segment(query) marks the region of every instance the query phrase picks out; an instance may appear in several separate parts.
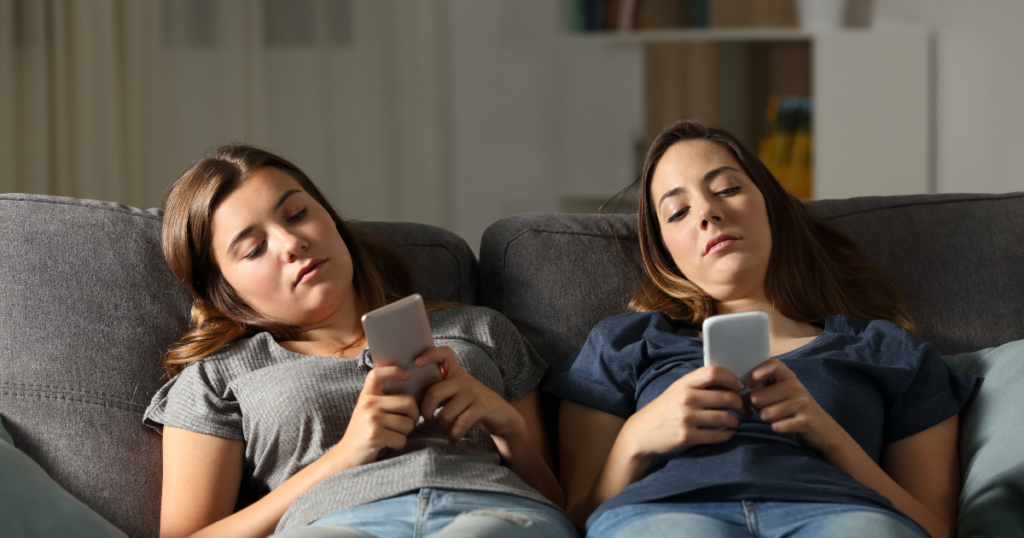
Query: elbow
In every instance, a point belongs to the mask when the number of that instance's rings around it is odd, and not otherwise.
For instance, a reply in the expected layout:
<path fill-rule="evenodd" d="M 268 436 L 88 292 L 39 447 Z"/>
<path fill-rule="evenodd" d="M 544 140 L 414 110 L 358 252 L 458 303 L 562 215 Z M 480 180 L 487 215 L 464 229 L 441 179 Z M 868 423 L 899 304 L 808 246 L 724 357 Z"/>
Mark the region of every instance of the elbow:
<path fill-rule="evenodd" d="M 563 490 L 558 484 L 553 487 L 549 489 L 551 490 L 545 496 L 554 504 L 560 508 L 564 510 L 566 509 L 566 497 Z"/>
<path fill-rule="evenodd" d="M 568 489 L 565 510 L 569 519 L 580 533 L 582 537 L 585 533 L 585 529 L 586 523 L 595 508 L 594 501 L 589 491 L 582 495 L 578 491 L 576 495 L 569 494 Z"/>
<path fill-rule="evenodd" d="M 569 519 L 582 537 L 585 533 L 586 522 L 591 512 L 581 507 L 581 503 L 576 503 L 570 506 L 567 506 L 566 513 Z"/>

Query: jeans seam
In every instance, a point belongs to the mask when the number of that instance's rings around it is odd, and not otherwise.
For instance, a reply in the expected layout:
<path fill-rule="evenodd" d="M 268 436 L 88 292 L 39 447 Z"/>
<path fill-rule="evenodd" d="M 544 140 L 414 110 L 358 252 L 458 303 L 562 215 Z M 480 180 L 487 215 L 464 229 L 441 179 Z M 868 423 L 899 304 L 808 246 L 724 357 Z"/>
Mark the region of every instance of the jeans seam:
<path fill-rule="evenodd" d="M 421 488 L 419 495 L 416 517 L 413 532 L 413 538 L 422 538 L 426 528 L 430 511 L 449 502 L 452 496 L 452 492 L 447 490 L 439 490 L 431 488 Z"/>
<path fill-rule="evenodd" d="M 752 536 L 759 538 L 763 538 L 759 526 L 759 521 L 755 509 L 755 504 L 748 501 L 742 501 L 742 506 L 745 517 L 747 527 Z"/>
<path fill-rule="evenodd" d="M 413 529 L 413 538 L 420 538 L 426 521 L 425 514 L 429 505 L 429 496 L 427 496 L 428 491 L 424 488 L 421 488 L 417 500 L 417 508 L 415 516 L 415 521 Z"/>

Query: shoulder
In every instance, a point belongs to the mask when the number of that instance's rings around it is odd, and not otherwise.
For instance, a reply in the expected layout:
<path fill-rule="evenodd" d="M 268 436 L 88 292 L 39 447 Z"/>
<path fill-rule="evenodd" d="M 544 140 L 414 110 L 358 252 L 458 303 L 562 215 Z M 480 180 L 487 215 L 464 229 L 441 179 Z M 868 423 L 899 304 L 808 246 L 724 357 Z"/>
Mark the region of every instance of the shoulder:
<path fill-rule="evenodd" d="M 826 331 L 871 340 L 887 339 L 892 341 L 917 342 L 924 342 L 920 338 L 903 328 L 889 321 L 883 320 L 864 320 L 842 315 L 833 315 L 826 318 Z"/>
<path fill-rule="evenodd" d="M 838 333 L 863 336 L 882 335 L 898 337 L 909 336 L 912 334 L 908 331 L 891 322 L 883 320 L 865 320 L 838 314 L 827 317 L 826 323 L 826 329 L 831 329 Z"/>
<path fill-rule="evenodd" d="M 595 368 L 603 370 L 616 369 L 642 370 L 648 365 L 665 358 L 702 354 L 702 343 L 697 336 L 697 331 L 680 325 L 662 312 L 626 312 L 609 317 L 595 325 L 582 347 L 563 366 L 563 370 Z"/>
<path fill-rule="evenodd" d="M 958 413 L 973 393 L 977 385 L 977 378 L 955 372 L 946 363 L 935 346 L 891 322 L 879 320 L 859 320 L 842 316 L 831 316 L 827 322 L 833 322 L 841 340 L 846 340 L 845 355 L 870 366 L 864 372 L 869 372 L 874 385 L 882 394 L 887 407 L 883 430 L 883 443 L 888 444 L 922 431 Z"/>
<path fill-rule="evenodd" d="M 275 354 L 273 350 L 279 347 L 269 333 L 263 332 L 252 337 L 237 340 L 223 347 L 213 354 L 193 362 L 186 366 L 178 376 L 171 380 L 172 384 L 176 380 L 182 383 L 188 380 L 200 380 L 206 384 L 213 385 L 226 385 L 236 378 L 269 365 L 275 362 Z"/>
<path fill-rule="evenodd" d="M 624 418 L 635 412 L 637 389 L 642 375 L 658 360 L 667 358 L 676 359 L 700 354 L 700 345 L 687 336 L 696 336 L 696 332 L 682 327 L 660 312 L 626 312 L 609 317 L 595 325 L 583 346 L 557 369 L 551 373 L 545 386 L 545 393 Z"/>
<path fill-rule="evenodd" d="M 155 393 L 144 415 L 145 423 L 158 429 L 164 424 L 230 439 L 243 439 L 240 409 L 235 392 L 237 380 L 274 362 L 276 343 L 268 333 L 260 333 L 254 337 L 238 340 L 224 347 L 213 354 L 188 364 L 178 375 L 171 379 Z"/>
<path fill-rule="evenodd" d="M 622 347 L 641 340 L 652 341 L 658 341 L 664 335 L 691 337 L 697 337 L 697 331 L 682 326 L 663 313 L 656 312 L 626 312 L 609 317 L 596 324 L 590 333 L 588 340 L 615 347 Z"/>
<path fill-rule="evenodd" d="M 595 325 L 595 329 L 604 332 L 611 332 L 627 330 L 645 330 L 649 329 L 660 330 L 665 330 L 673 332 L 680 330 L 682 326 L 675 322 L 665 313 L 657 311 L 649 312 L 625 312 L 608 317 Z"/>
<path fill-rule="evenodd" d="M 502 380 L 503 390 L 496 390 L 496 383 L 491 387 L 509 400 L 518 398 L 535 388 L 547 369 L 547 365 L 523 336 L 519 332 L 510 320 L 495 310 L 476 306 L 462 306 L 449 308 L 428 313 L 432 331 L 437 345 L 451 345 L 466 370 L 482 381 L 488 379 L 487 370 L 493 366 Z M 489 360 L 481 362 L 485 355 Z"/>
<path fill-rule="evenodd" d="M 497 311 L 485 307 L 473 306 L 458 306 L 428 313 L 432 333 L 438 345 L 447 345 L 463 349 L 467 344 L 483 351 L 495 361 L 501 363 L 515 363 L 520 357 L 533 356 L 533 350 L 511 321 Z"/>
<path fill-rule="evenodd" d="M 865 356 L 873 358 L 877 361 L 886 362 L 895 361 L 899 362 L 918 361 L 923 357 L 938 354 L 933 345 L 892 322 L 881 320 L 863 320 L 841 315 L 833 315 L 826 320 L 826 331 L 835 333 L 844 342 L 846 347 L 852 347 L 862 349 Z"/>
<path fill-rule="evenodd" d="M 431 329 L 435 339 L 447 339 L 464 340 L 488 346 L 500 345 L 508 339 L 518 340 L 522 338 L 513 324 L 502 314 L 492 309 L 478 306 L 457 306 L 434 311 L 428 313 Z"/>

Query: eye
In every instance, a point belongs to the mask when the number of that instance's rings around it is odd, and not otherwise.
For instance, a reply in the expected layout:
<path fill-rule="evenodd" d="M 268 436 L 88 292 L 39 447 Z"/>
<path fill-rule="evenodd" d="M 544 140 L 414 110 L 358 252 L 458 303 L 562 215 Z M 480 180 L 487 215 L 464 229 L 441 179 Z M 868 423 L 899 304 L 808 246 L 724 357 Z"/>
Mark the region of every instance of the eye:
<path fill-rule="evenodd" d="M 684 217 L 688 213 L 689 207 L 685 207 L 680 209 L 671 215 L 667 220 L 668 223 L 671 223 Z"/>
<path fill-rule="evenodd" d="M 286 220 L 289 222 L 297 222 L 303 219 L 308 213 L 308 209 L 304 208 Z"/>
<path fill-rule="evenodd" d="M 734 193 L 739 191 L 740 187 L 738 186 L 734 186 L 736 187 L 727 188 L 720 191 L 715 192 L 716 195 L 726 195 Z"/>
<path fill-rule="evenodd" d="M 246 260 L 250 260 L 254 259 L 260 255 L 263 251 L 264 243 L 262 242 L 256 246 L 251 252 L 244 257 Z"/>

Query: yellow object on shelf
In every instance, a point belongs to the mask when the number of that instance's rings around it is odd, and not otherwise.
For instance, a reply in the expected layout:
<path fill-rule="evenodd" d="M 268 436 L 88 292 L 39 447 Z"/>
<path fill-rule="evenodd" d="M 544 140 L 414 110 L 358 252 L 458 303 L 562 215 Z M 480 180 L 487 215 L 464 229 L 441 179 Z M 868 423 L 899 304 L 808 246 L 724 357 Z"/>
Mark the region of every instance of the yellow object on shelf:
<path fill-rule="evenodd" d="M 788 192 L 803 200 L 810 200 L 813 191 L 812 164 L 813 138 L 810 130 L 811 101 L 809 97 L 780 97 L 771 95 L 765 117 L 771 129 L 762 140 L 759 150 L 759 157 L 773 175 Z"/>

